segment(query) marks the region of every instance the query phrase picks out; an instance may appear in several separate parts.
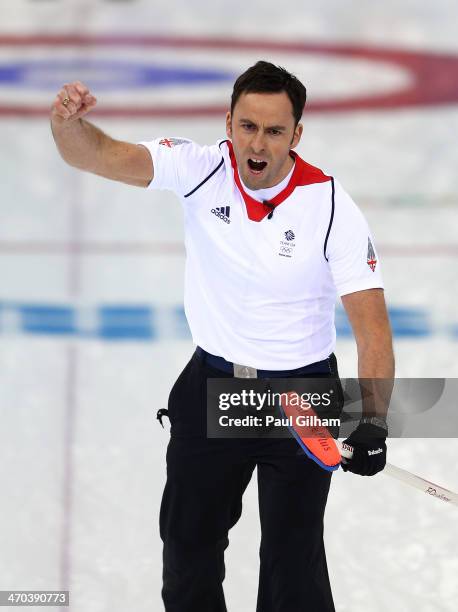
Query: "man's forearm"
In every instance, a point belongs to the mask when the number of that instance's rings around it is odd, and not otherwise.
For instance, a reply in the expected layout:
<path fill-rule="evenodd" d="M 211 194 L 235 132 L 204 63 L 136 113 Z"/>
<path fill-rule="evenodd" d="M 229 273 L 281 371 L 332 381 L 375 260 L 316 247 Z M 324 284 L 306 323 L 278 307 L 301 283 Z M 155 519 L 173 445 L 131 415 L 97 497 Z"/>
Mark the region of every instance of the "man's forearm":
<path fill-rule="evenodd" d="M 69 164 L 80 169 L 97 173 L 98 164 L 104 144 L 109 138 L 102 130 L 82 118 L 70 123 L 58 123 L 51 120 L 51 127 L 53 136 L 60 154 L 65 161 Z"/>
<path fill-rule="evenodd" d="M 362 347 L 358 347 L 358 375 L 360 383 L 363 405 L 363 416 L 385 418 L 387 413 L 394 383 L 394 373 L 395 369 L 394 358 L 391 341 L 391 336 L 379 340 L 379 342 Z"/>
<path fill-rule="evenodd" d="M 95 108 L 97 101 L 86 86 L 78 81 L 68 84 L 64 85 L 58 93 L 51 108 L 51 130 L 59 152 L 63 159 L 70 165 L 106 178 L 134 186 L 147 187 L 152 181 L 154 174 L 153 161 L 147 148 L 113 139 L 87 120 L 82 117 Z"/>

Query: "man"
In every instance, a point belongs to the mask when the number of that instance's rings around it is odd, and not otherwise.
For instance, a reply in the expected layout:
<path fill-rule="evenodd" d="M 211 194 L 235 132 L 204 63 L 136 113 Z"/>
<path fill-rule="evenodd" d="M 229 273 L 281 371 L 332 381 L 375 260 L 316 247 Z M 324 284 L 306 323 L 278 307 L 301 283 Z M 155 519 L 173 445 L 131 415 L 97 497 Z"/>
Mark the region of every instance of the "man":
<path fill-rule="evenodd" d="M 300 120 L 306 97 L 305 86 L 285 70 L 261 60 L 236 79 L 226 123 L 227 139 L 205 148 L 183 138 L 163 138 L 135 145 L 112 139 L 82 117 L 95 107 L 96 99 L 80 81 L 62 87 L 53 105 L 51 114 L 53 135 L 63 159 L 77 168 L 132 185 L 175 191 L 184 207 L 186 253 L 185 310 L 197 350 L 174 385 L 169 400 L 171 435 L 167 455 L 167 481 L 161 507 L 160 525 L 164 548 L 164 602 L 167 612 L 221 612 L 226 610 L 222 585 L 228 532 L 241 515 L 243 492 L 257 466 L 261 528 L 258 612 L 328 612 L 334 610 L 323 543 L 323 519 L 331 475 L 299 452 L 294 439 L 213 439 L 206 436 L 206 386 L 208 378 L 336 376 L 334 309 L 337 289 L 351 323 L 357 343 L 359 378 L 388 379 L 393 376 L 394 364 L 390 330 L 384 299 L 380 267 L 367 225 L 358 209 L 336 180 L 302 160 L 293 150 L 299 144 L 303 130 Z M 371 408 L 349 439 L 355 454 L 344 469 L 369 476 L 383 469 L 386 459 L 385 399 L 375 393 Z"/>

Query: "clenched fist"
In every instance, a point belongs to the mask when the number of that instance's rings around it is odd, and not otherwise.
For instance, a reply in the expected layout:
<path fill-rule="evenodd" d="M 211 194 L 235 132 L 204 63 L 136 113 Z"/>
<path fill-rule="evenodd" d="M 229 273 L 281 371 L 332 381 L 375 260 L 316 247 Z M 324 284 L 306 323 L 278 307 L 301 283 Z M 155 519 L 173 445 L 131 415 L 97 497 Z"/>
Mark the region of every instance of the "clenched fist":
<path fill-rule="evenodd" d="M 64 85 L 58 93 L 56 98 L 51 108 L 51 118 L 54 123 L 61 124 L 72 122 L 87 114 L 96 106 L 97 102 L 96 98 L 92 95 L 87 87 L 79 81 L 75 81 Z"/>

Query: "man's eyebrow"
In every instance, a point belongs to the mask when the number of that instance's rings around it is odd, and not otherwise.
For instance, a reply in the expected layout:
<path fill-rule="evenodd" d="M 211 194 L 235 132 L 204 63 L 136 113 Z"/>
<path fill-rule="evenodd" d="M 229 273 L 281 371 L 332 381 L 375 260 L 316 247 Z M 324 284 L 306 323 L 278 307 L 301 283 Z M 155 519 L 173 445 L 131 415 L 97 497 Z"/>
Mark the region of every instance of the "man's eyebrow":
<path fill-rule="evenodd" d="M 285 131 L 287 127 L 280 125 L 274 125 L 272 126 L 267 126 L 266 129 L 271 130 Z M 239 118 L 239 123 L 249 123 L 255 125 L 256 125 L 252 120 L 245 118 L 241 118 L 240 120 Z"/>

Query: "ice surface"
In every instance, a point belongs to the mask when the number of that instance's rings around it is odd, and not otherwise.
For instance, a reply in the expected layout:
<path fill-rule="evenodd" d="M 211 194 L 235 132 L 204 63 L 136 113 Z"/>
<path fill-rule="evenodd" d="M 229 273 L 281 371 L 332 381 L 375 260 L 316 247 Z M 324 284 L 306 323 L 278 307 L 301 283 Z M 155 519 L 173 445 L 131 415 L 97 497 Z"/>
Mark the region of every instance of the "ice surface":
<path fill-rule="evenodd" d="M 55 151 L 46 118 L 1 117 L 0 154 L 2 180 L 0 206 L 0 434 L 1 462 L 0 589 L 71 589 L 72 612 L 160 611 L 161 551 L 157 522 L 165 471 L 165 453 L 169 433 L 156 423 L 155 410 L 166 405 L 169 388 L 193 351 L 181 318 L 183 263 L 181 206 L 171 194 L 138 190 L 74 171 L 63 164 Z M 437 107 L 304 115 L 304 138 L 298 150 L 307 160 L 334 173 L 366 213 L 379 247 L 390 307 L 421 317 L 421 335 L 408 337 L 402 324 L 396 327 L 395 346 L 398 376 L 458 377 L 457 254 L 457 105 Z M 287 12 L 270 3 L 182 2 L 173 3 L 82 1 L 44 3 L 0 0 L 0 35 L 68 32 L 252 37 L 258 39 L 373 45 L 448 53 L 456 52 L 456 5 L 449 1 L 370 4 L 363 2 L 289 2 Z M 457 600 L 456 509 L 380 474 L 371 480 L 336 472 L 326 514 L 326 546 L 337 611 L 342 612 L 452 612 Z M 229 611 L 246 612 L 255 610 L 259 536 L 255 481 L 246 491 L 243 516 L 230 535 L 225 586 Z M 325 96 L 397 86 L 405 76 L 381 67 L 379 77 L 364 65 L 344 61 L 291 57 L 291 65 L 306 81 L 310 92 Z M 112 135 L 132 142 L 177 134 L 208 144 L 224 136 L 224 117 L 192 118 L 98 119 L 97 123 Z M 390 461 L 449 488 L 458 489 L 457 440 L 391 440 Z M 100 332 L 101 308 L 152 308 L 155 337 L 112 342 Z M 77 322 L 64 333 L 30 334 L 25 327 L 21 307 L 39 304 L 69 307 Z M 216 54 L 196 50 L 192 60 L 237 71 L 257 54 L 226 51 Z M 54 90 L 1 89 L 0 105 L 52 102 Z M 356 376 L 356 352 L 352 339 L 343 337 L 336 348 L 342 376 Z M 207 92 L 174 87 L 167 93 L 171 105 L 225 94 L 228 85 Z M 0 62 L 33 57 L 32 49 L 0 47 Z M 132 93 L 120 91 L 105 94 L 121 105 Z M 114 323 L 122 333 L 130 312 Z M 288 63 L 286 55 L 269 53 L 269 59 Z M 174 62 L 192 62 L 175 49 Z M 77 52 L 97 59 L 97 48 Z M 166 61 L 163 49 L 156 58 Z"/>

